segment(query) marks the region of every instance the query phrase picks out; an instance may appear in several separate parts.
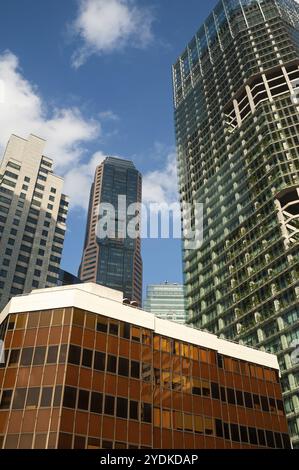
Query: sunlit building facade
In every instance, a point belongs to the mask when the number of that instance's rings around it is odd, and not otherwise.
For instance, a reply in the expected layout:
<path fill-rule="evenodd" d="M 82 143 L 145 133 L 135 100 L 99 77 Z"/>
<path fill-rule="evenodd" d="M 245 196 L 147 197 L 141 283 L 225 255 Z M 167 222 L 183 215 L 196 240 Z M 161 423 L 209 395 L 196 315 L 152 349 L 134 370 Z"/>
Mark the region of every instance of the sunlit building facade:
<path fill-rule="evenodd" d="M 175 113 L 180 189 L 182 203 L 204 203 L 203 245 L 198 249 L 184 252 L 184 266 L 188 321 L 192 324 L 231 339 L 277 354 L 282 373 L 283 390 L 294 447 L 299 447 L 299 366 L 293 355 L 299 336 L 299 263 L 299 139 L 298 97 L 299 63 L 299 4 L 292 0 L 224 0 L 219 3 L 173 67 Z"/>
<path fill-rule="evenodd" d="M 111 157 L 107 157 L 96 169 L 94 181 L 91 188 L 84 248 L 81 265 L 79 271 L 79 278 L 84 282 L 95 282 L 101 285 L 121 291 L 128 300 L 137 302 L 140 307 L 142 303 L 142 272 L 141 241 L 139 236 L 133 238 L 129 236 L 127 229 L 130 222 L 136 216 L 127 214 L 127 210 L 132 204 L 141 203 L 142 199 L 142 177 L 131 161 Z M 99 236 L 98 227 L 102 216 L 106 217 L 106 211 L 100 212 L 100 206 L 109 205 L 114 209 L 114 214 L 110 214 L 109 219 L 114 225 L 114 230 L 107 230 L 107 237 Z M 120 198 L 125 198 L 123 206 L 119 204 Z"/>
<path fill-rule="evenodd" d="M 9 449 L 26 448 L 126 449 L 145 448 L 181 449 L 252 448 L 290 448 L 290 443 L 279 378 L 279 368 L 276 356 L 223 340 L 211 334 L 157 318 L 151 314 L 124 304 L 122 293 L 94 284 L 81 284 L 35 291 L 28 295 L 13 298 L 0 315 L 0 340 L 4 340 L 5 362 L 0 368 L 0 448 Z"/>

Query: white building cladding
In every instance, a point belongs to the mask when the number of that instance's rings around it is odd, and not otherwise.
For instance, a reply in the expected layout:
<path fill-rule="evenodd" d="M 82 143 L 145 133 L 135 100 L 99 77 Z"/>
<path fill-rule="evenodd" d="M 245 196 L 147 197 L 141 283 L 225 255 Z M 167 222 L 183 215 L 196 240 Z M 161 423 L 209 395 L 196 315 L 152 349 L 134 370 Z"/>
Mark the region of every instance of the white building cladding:
<path fill-rule="evenodd" d="M 9 141 L 0 166 L 0 308 L 4 307 L 13 295 L 29 292 L 34 288 L 52 287 L 57 284 L 66 227 L 66 218 L 69 204 L 66 196 L 62 194 L 63 179 L 53 174 L 53 161 L 43 155 L 46 142 L 42 139 L 33 135 L 29 136 L 28 140 L 12 135 Z"/>
<path fill-rule="evenodd" d="M 17 313 L 61 308 L 74 307 L 85 310 L 89 312 L 149 329 L 160 335 L 195 345 L 215 350 L 220 354 L 274 369 L 280 370 L 276 356 L 265 352 L 250 348 L 219 338 L 212 334 L 197 330 L 193 328 L 157 318 L 152 314 L 123 304 L 123 293 L 92 283 L 36 290 L 30 294 L 14 297 L 0 314 L 0 326 L 8 315 Z"/>

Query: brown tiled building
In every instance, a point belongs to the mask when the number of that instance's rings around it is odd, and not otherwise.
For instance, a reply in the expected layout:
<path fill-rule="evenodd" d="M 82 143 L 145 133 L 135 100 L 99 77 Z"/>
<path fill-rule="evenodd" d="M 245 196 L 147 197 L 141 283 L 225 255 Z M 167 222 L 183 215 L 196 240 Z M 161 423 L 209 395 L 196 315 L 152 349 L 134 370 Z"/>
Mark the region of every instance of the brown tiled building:
<path fill-rule="evenodd" d="M 219 339 L 214 335 L 156 318 L 151 314 L 123 305 L 121 293 L 93 284 L 77 285 L 36 291 L 28 295 L 13 298 L 0 315 L 0 337 L 5 343 L 5 362 L 0 370 L 0 448 L 117 448 L 178 448 L 182 449 L 223 448 L 286 448 L 290 446 L 279 378 L 278 362 L 275 356 Z"/>

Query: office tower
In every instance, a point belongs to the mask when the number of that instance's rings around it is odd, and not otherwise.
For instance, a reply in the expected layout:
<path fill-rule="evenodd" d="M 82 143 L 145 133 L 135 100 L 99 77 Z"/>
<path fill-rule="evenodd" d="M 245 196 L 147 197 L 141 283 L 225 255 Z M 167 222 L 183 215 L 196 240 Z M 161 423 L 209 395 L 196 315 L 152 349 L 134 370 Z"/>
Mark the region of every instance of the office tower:
<path fill-rule="evenodd" d="M 186 320 L 184 292 L 184 288 L 182 285 L 165 282 L 164 284 L 154 285 L 149 285 L 147 288 L 147 296 L 144 305 L 144 310 L 153 314 L 162 319 L 184 324 Z"/>
<path fill-rule="evenodd" d="M 124 304 L 122 293 L 101 286 L 89 283 L 34 291 L 28 295 L 13 298 L 0 315 L 0 339 L 4 340 L 6 361 L 0 369 L 0 448 L 103 448 L 107 449 L 144 448 L 184 449 L 221 448 L 290 448 L 276 356 L 223 340 L 213 335 L 157 318 L 153 315 Z"/>
<path fill-rule="evenodd" d="M 43 139 L 30 135 L 28 140 L 12 135 L 8 143 L 0 168 L 0 308 L 4 307 L 12 296 L 29 292 L 35 288 L 53 287 L 57 284 L 66 227 L 66 218 L 69 204 L 66 196 L 62 194 L 63 179 L 53 174 L 53 161 L 43 155 L 45 144 Z"/>
<path fill-rule="evenodd" d="M 80 279 L 76 276 L 69 272 L 62 269 L 60 269 L 59 275 L 59 279 L 57 285 L 60 286 L 65 286 L 79 284 L 81 283 Z"/>
<path fill-rule="evenodd" d="M 129 237 L 125 230 L 134 216 L 126 214 L 128 207 L 132 204 L 141 203 L 142 195 L 142 178 L 132 162 L 111 157 L 107 157 L 102 164 L 97 167 L 94 182 L 91 189 L 84 248 L 82 261 L 79 271 L 79 278 L 84 282 L 92 281 L 107 287 L 122 291 L 125 298 L 137 302 L 141 307 L 142 301 L 142 266 L 140 237 L 134 238 Z M 115 214 L 109 214 L 109 220 L 116 223 L 114 233 L 109 230 L 106 238 L 99 236 L 98 224 L 100 219 L 99 206 L 109 204 L 115 209 Z M 126 198 L 124 203 L 119 204 L 119 197 Z M 108 213 L 102 212 L 104 217 Z"/>
<path fill-rule="evenodd" d="M 184 263 L 188 318 L 191 324 L 207 329 L 224 337 L 262 348 L 278 355 L 286 407 L 294 447 L 299 447 L 299 364 L 292 359 L 293 341 L 299 338 L 298 240 L 299 174 L 299 130 L 297 90 L 299 75 L 299 6 L 294 0 L 224 0 L 219 3 L 173 67 L 175 102 L 175 114 L 181 199 L 185 203 L 204 203 L 203 243 L 200 249 L 184 251 Z"/>

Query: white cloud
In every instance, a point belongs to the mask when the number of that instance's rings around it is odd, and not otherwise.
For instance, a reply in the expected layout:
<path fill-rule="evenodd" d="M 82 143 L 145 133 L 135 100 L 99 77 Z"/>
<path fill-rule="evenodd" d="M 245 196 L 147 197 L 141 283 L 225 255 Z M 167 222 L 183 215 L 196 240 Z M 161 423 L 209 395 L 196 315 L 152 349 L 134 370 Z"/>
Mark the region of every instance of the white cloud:
<path fill-rule="evenodd" d="M 56 168 L 63 173 L 70 165 L 76 164 L 84 153 L 84 145 L 98 137 L 101 132 L 101 126 L 99 121 L 85 119 L 78 108 L 61 108 L 49 109 L 36 87 L 23 76 L 18 59 L 15 55 L 8 51 L 0 56 L 0 81 L 2 85 L 2 101 L 0 105 L 0 152 L 2 153 L 11 134 L 16 134 L 26 138 L 31 132 L 47 140 L 46 154 L 55 160 Z"/>
<path fill-rule="evenodd" d="M 170 204 L 178 202 L 178 186 L 177 175 L 176 152 L 172 149 L 166 156 L 166 164 L 161 170 L 151 171 L 144 175 L 143 182 L 143 202 L 147 204 L 152 203 L 165 204 Z"/>
<path fill-rule="evenodd" d="M 153 17 L 148 8 L 137 6 L 136 0 L 79 0 L 79 8 L 78 15 L 71 27 L 73 35 L 79 38 L 81 45 L 74 53 L 72 59 L 73 66 L 77 68 L 84 64 L 88 57 L 94 54 L 102 54 L 122 49 L 129 45 L 135 47 L 145 47 L 150 43 L 153 37 L 152 32 L 152 27 Z"/>

